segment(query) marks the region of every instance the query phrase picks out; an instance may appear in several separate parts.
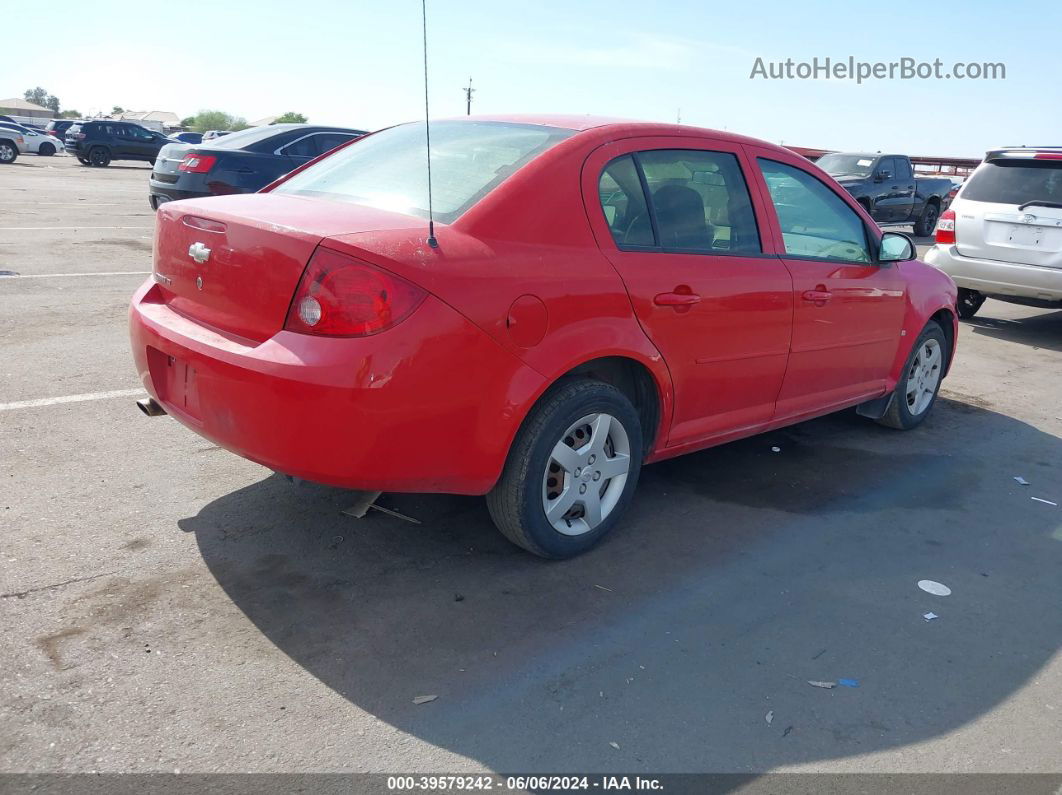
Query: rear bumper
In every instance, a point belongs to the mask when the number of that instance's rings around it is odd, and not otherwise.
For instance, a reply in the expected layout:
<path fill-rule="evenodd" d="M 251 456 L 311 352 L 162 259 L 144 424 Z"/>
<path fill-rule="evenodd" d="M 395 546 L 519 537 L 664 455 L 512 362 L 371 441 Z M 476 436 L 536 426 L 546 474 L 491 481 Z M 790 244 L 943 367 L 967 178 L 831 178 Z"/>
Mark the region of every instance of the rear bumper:
<path fill-rule="evenodd" d="M 955 246 L 937 244 L 929 250 L 924 261 L 949 275 L 959 287 L 978 291 L 985 294 L 1050 301 L 1062 301 L 1062 269 L 1051 268 L 971 258 L 959 254 Z"/>
<path fill-rule="evenodd" d="M 172 185 L 149 179 L 149 203 L 153 209 L 158 209 L 158 205 L 173 201 L 211 196 L 212 194 L 208 192 L 178 189 Z"/>
<path fill-rule="evenodd" d="M 145 388 L 171 416 L 204 437 L 237 454 L 275 470 L 311 481 L 364 490 L 483 494 L 495 484 L 524 410 L 541 388 L 543 379 L 455 311 L 431 296 L 405 321 L 378 336 L 350 339 L 325 339 L 282 331 L 261 344 L 224 335 L 174 312 L 160 301 L 154 284 L 149 281 L 136 292 L 129 311 L 133 358 Z"/>

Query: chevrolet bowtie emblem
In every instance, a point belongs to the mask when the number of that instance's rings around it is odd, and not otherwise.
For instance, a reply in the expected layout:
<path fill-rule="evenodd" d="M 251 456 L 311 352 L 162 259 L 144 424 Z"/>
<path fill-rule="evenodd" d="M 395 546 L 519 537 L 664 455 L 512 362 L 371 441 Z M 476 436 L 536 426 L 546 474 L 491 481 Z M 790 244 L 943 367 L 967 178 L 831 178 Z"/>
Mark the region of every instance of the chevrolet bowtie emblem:
<path fill-rule="evenodd" d="M 188 255 L 198 264 L 204 264 L 209 258 L 211 253 L 211 249 L 207 247 L 201 242 L 196 242 L 188 248 Z"/>

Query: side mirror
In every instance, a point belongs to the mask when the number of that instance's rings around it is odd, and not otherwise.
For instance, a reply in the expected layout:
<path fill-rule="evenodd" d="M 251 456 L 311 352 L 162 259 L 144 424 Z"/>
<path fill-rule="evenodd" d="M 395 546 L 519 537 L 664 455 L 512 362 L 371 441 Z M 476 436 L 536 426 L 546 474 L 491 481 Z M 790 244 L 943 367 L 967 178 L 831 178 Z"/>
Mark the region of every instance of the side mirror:
<path fill-rule="evenodd" d="M 878 262 L 896 262 L 914 259 L 916 251 L 914 244 L 907 235 L 895 232 L 885 232 L 880 241 Z"/>
<path fill-rule="evenodd" d="M 880 170 L 875 175 L 875 182 L 882 182 L 888 180 L 891 176 L 891 172 L 884 170 Z"/>

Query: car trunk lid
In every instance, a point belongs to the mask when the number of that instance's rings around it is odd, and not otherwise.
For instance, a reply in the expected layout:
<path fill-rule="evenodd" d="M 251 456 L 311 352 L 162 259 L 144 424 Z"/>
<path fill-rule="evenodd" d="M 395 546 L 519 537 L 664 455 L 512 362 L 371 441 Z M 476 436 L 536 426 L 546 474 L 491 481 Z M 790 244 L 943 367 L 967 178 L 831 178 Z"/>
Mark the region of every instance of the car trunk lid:
<path fill-rule="evenodd" d="M 248 194 L 164 204 L 159 209 L 155 246 L 154 275 L 162 300 L 174 310 L 215 329 L 261 343 L 281 330 L 292 298 L 308 260 L 321 240 L 332 235 L 423 225 L 420 219 L 389 212 L 309 198 L 266 194 Z"/>
<path fill-rule="evenodd" d="M 956 249 L 962 256 L 1062 269 L 1062 205 L 1062 170 L 1062 160 L 1054 158 L 1039 160 L 1040 155 L 1029 152 L 1006 152 L 986 160 L 969 179 L 954 202 Z"/>
<path fill-rule="evenodd" d="M 1062 269 L 1062 209 L 1030 205 L 1021 210 L 1013 205 L 997 203 L 967 202 L 960 199 L 952 207 L 956 214 L 955 225 L 956 247 L 961 256 Z"/>
<path fill-rule="evenodd" d="M 188 152 L 192 149 L 192 145 L 176 142 L 165 145 L 161 148 L 154 164 L 152 177 L 158 181 L 175 183 L 179 177 L 178 167 Z"/>

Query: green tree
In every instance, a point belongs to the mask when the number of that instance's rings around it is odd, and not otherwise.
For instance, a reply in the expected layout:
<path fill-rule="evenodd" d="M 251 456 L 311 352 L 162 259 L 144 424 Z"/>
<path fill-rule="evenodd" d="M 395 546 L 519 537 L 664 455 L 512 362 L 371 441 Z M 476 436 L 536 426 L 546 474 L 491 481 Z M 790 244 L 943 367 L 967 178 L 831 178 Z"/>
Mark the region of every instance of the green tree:
<path fill-rule="evenodd" d="M 59 114 L 60 110 L 60 103 L 58 98 L 53 95 L 48 95 L 46 102 L 45 107 L 49 108 L 55 114 Z"/>
<path fill-rule="evenodd" d="M 182 119 L 180 123 L 181 127 L 188 128 L 194 125 L 196 120 L 194 116 L 190 116 Z"/>
<path fill-rule="evenodd" d="M 125 112 L 125 110 L 122 106 L 115 105 L 112 108 L 111 116 L 117 116 Z"/>
<path fill-rule="evenodd" d="M 62 111 L 59 115 L 60 118 L 68 119 L 72 119 L 81 118 L 81 113 L 76 110 L 71 109 Z"/>
<path fill-rule="evenodd" d="M 275 118 L 274 124 L 281 123 L 306 123 L 308 120 L 304 114 L 293 112 L 287 112 Z"/>
<path fill-rule="evenodd" d="M 200 132 L 211 130 L 237 130 L 244 129 L 248 126 L 245 119 L 233 116 L 224 112 L 216 110 L 202 110 L 193 118 L 191 124 L 181 126 L 189 126 L 194 130 Z"/>
<path fill-rule="evenodd" d="M 24 93 L 25 100 L 46 108 L 47 105 L 49 94 L 46 89 L 39 86 L 32 89 L 27 89 Z"/>

